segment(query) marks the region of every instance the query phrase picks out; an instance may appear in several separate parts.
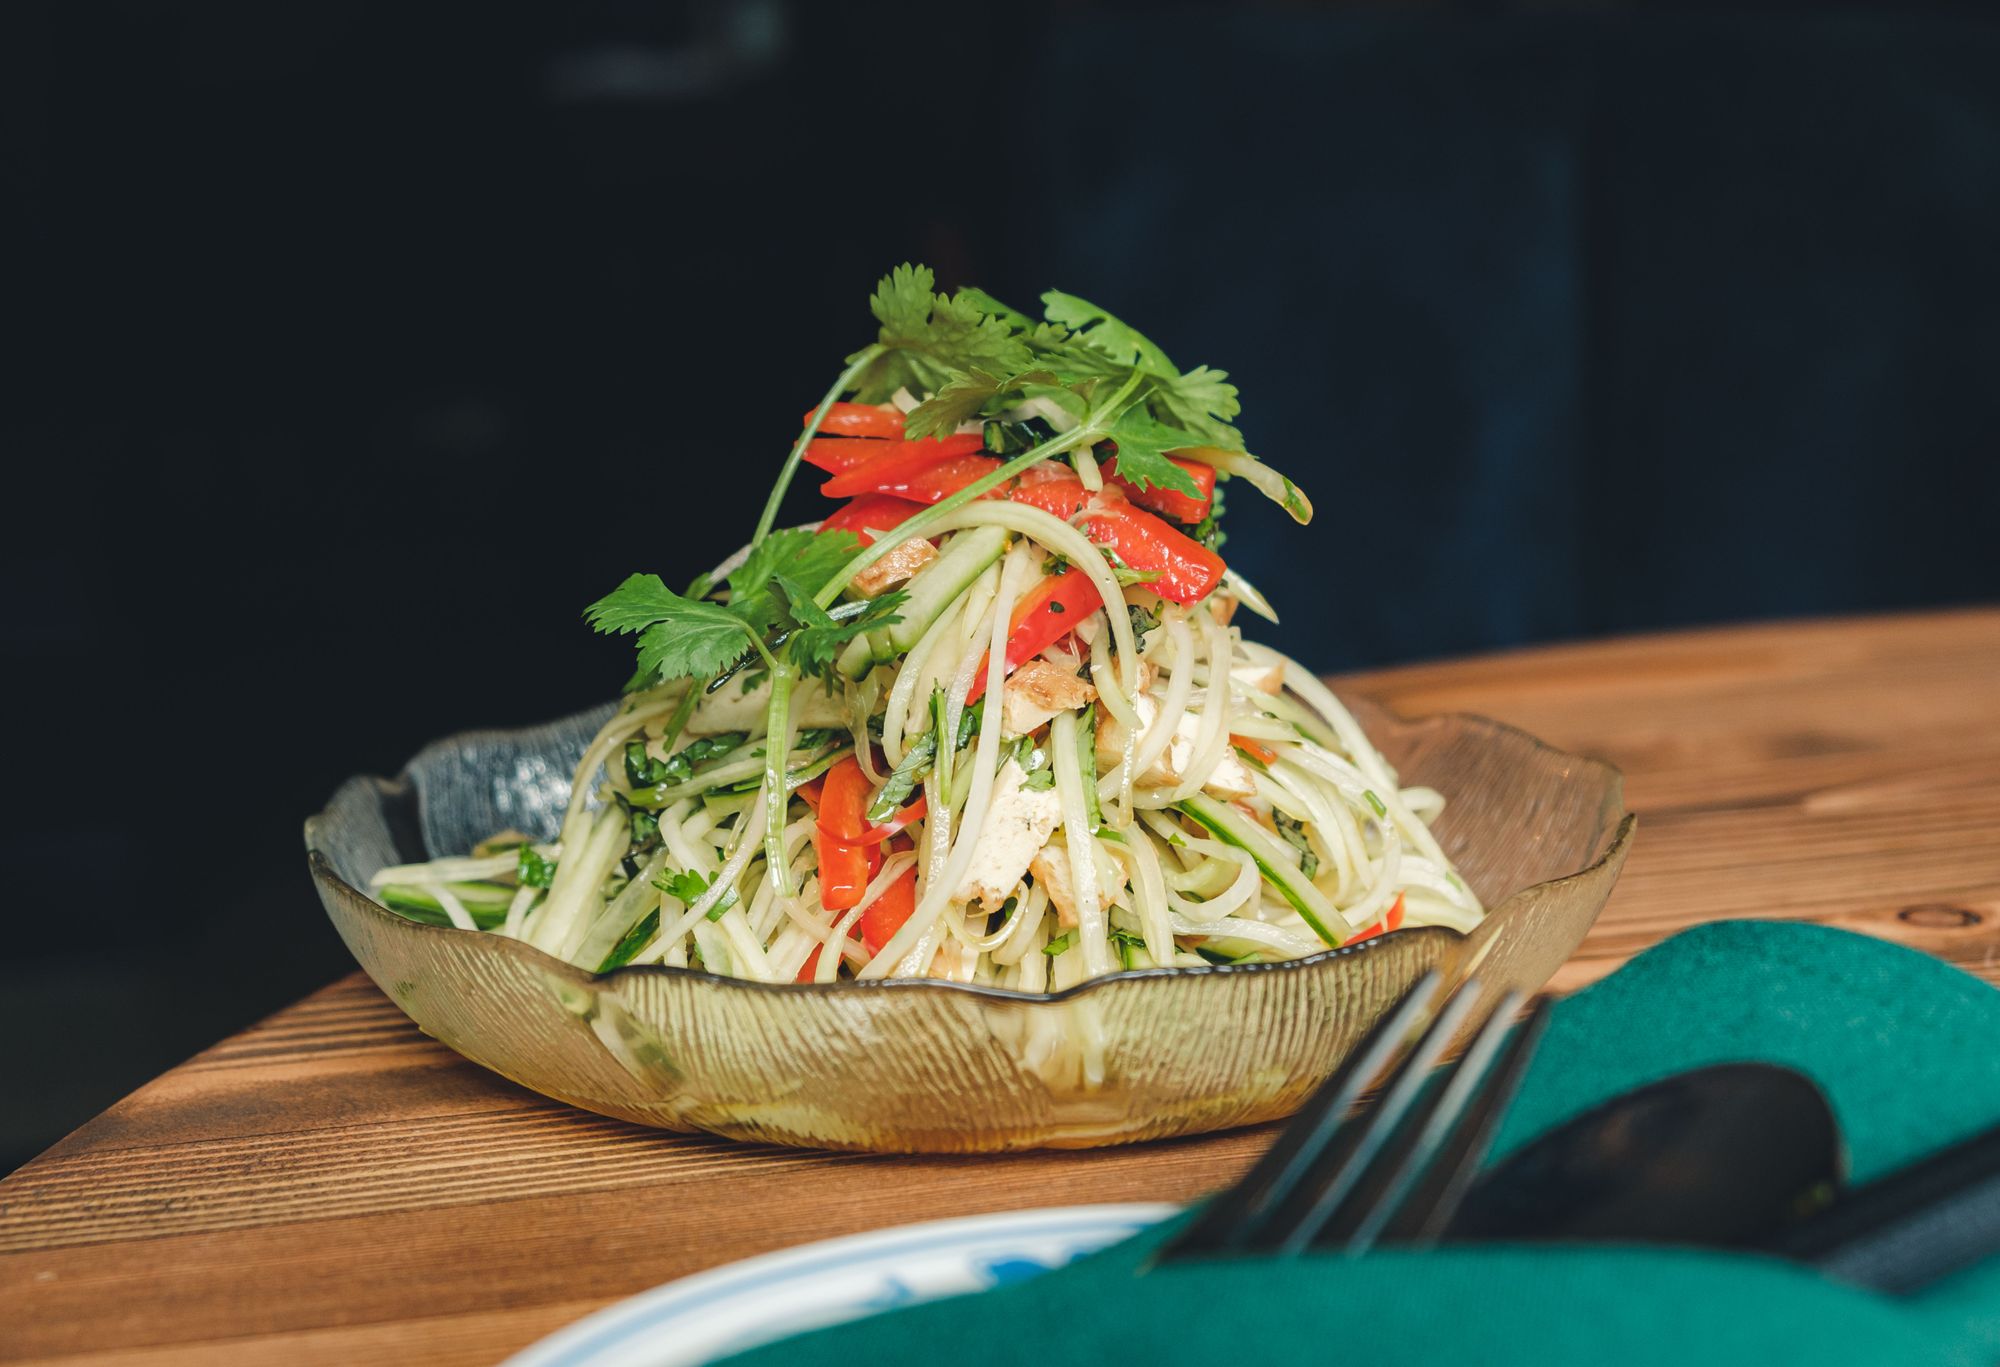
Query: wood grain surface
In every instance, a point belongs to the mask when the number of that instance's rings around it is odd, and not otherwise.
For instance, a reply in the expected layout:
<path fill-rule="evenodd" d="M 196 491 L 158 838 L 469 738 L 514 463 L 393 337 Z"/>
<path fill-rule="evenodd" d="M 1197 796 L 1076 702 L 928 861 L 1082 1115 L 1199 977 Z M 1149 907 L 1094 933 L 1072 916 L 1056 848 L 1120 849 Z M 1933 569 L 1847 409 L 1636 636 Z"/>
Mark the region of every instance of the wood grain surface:
<path fill-rule="evenodd" d="M 140 1090 L 0 1184 L 0 1361 L 55 1360 L 70 1364 L 489 1363 L 601 1305 L 702 1268 L 801 1242 L 914 1220 L 1054 1203 L 1184 1199 L 1226 1183 L 1269 1137 L 1265 1130 L 1098 1152 L 966 1158 L 824 1155 L 667 1135 L 559 1107 L 484 1072 L 422 1036 L 358 973 L 207 1051 Z M 1982 611 L 1719 630 L 1547 649 L 1404 668 L 1338 681 L 1409 714 L 1480 711 L 1623 767 L 1642 828 L 1621 884 L 1593 934 L 1553 986 L 1573 991 L 1680 927 L 1724 917 L 1782 917 L 1847 927 L 1919 947 L 2000 983 L 2000 611 Z M 302 865 L 295 915 L 318 916 Z"/>

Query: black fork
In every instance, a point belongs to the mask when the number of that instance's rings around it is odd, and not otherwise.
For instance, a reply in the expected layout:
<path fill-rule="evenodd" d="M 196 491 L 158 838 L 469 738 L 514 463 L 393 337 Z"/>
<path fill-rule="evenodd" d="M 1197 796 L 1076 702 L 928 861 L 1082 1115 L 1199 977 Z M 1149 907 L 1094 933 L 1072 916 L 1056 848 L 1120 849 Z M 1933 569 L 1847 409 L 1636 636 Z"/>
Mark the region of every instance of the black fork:
<path fill-rule="evenodd" d="M 1514 1028 L 1523 993 L 1503 993 L 1457 1063 L 1440 1079 L 1430 1077 L 1451 1042 L 1474 1018 L 1482 993 L 1470 977 L 1450 992 L 1437 972 L 1426 974 L 1382 1017 L 1279 1135 L 1267 1152 L 1234 1187 L 1212 1199 L 1160 1256 L 1163 1261 L 1240 1254 L 1295 1253 L 1313 1247 L 1359 1253 L 1379 1241 L 1429 1242 L 1449 1220 L 1490 1143 L 1546 1023 L 1546 1001 Z M 1376 1101 L 1361 1111 L 1355 1109 L 1376 1077 L 1383 1077 Z"/>

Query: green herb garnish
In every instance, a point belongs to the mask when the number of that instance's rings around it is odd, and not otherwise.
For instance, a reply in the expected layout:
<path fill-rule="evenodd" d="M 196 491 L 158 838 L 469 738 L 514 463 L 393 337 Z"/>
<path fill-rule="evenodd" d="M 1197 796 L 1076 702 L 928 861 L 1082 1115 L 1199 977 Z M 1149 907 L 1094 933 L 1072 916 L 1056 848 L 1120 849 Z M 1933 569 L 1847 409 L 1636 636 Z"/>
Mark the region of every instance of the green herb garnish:
<path fill-rule="evenodd" d="M 519 847 L 517 859 L 517 880 L 520 885 L 544 889 L 551 887 L 558 861 L 546 859 L 537 853 L 532 845 L 524 844 Z"/>
<path fill-rule="evenodd" d="M 1309 880 L 1315 877 L 1319 864 L 1318 858 L 1311 846 L 1302 823 L 1282 812 L 1274 811 L 1272 815 L 1279 834 L 1289 844 L 1299 852 L 1301 874 Z"/>
<path fill-rule="evenodd" d="M 713 886 L 711 878 L 694 870 L 668 870 L 652 879 L 653 886 L 690 907 Z M 707 921 L 718 921 L 738 900 L 738 893 L 732 888 L 725 892 L 706 914 Z"/>

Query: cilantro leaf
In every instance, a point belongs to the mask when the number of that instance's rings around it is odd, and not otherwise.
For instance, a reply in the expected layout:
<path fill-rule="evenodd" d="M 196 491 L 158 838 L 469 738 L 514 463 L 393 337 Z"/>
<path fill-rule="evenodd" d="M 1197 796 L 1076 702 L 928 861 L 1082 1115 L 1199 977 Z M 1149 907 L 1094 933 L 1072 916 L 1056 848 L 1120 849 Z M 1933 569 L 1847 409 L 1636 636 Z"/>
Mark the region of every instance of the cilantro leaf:
<path fill-rule="evenodd" d="M 1102 308 L 1078 297 L 1054 289 L 1043 293 L 1045 317 L 1069 330 L 1073 341 L 1103 353 L 1122 365 L 1136 365 L 1150 372 L 1179 375 L 1171 362 L 1155 343 Z"/>
<path fill-rule="evenodd" d="M 1153 453 L 1199 445 L 1241 451 L 1243 438 L 1229 422 L 1241 409 L 1237 391 L 1225 373 L 1202 365 L 1183 375 L 1155 343 L 1099 306 L 1060 291 L 1049 291 L 1043 296 L 1048 318 L 1068 339 L 1054 347 L 1060 358 L 1048 362 L 1076 386 L 1086 377 L 1108 379 L 1137 369 L 1148 381 L 1140 412 L 1158 421 L 1151 440 L 1142 444 Z M 1180 488 L 1168 478 L 1163 487 Z"/>
<path fill-rule="evenodd" d="M 685 598 L 666 588 L 657 575 L 635 574 L 604 598 L 586 608 L 585 618 L 600 632 L 621 634 L 638 631 L 638 671 L 633 682 L 712 676 L 736 661 L 757 638 L 754 629 L 728 609 L 713 603 Z"/>
<path fill-rule="evenodd" d="M 1198 443 L 1233 450 L 1243 450 L 1242 436 L 1227 420 L 1236 416 L 1241 408 L 1236 387 L 1226 382 L 1227 372 L 1200 366 L 1184 375 L 1177 376 L 1173 383 L 1159 386 L 1151 397 L 1151 402 L 1159 407 L 1175 426 L 1204 439 Z"/>
<path fill-rule="evenodd" d="M 711 887 L 711 879 L 695 870 L 670 870 L 654 877 L 653 885 L 667 895 L 676 898 L 686 906 L 692 906 Z M 731 887 L 706 914 L 709 921 L 719 920 L 724 913 L 738 901 L 737 890 Z"/>
<path fill-rule="evenodd" d="M 978 415 L 990 406 L 1004 407 L 1002 396 L 1009 395 L 1030 384 L 1060 384 L 1059 376 L 1047 370 L 1030 370 L 1005 378 L 976 367 L 953 376 L 905 417 L 905 437 L 909 439 L 950 434 L 959 424 Z"/>
<path fill-rule="evenodd" d="M 771 594 L 772 582 L 780 576 L 794 583 L 807 601 L 859 550 L 859 539 L 852 532 L 838 531 L 822 534 L 801 527 L 771 532 L 753 547 L 743 564 L 728 576 L 730 596 L 729 610 L 762 633 L 782 624 L 785 609 Z"/>
<path fill-rule="evenodd" d="M 636 573 L 629 576 L 613 592 L 585 608 L 585 617 L 594 630 L 607 634 L 622 634 L 642 630 L 674 611 L 688 600 L 668 589 L 657 575 Z"/>
<path fill-rule="evenodd" d="M 814 589 L 801 584 L 795 579 L 784 574 L 773 575 L 771 582 L 785 596 L 790 617 L 803 628 L 836 626 L 834 618 L 814 600 Z"/>
<path fill-rule="evenodd" d="M 682 606 L 645 629 L 638 639 L 638 666 L 658 680 L 711 677 L 736 662 L 756 641 L 756 633 L 741 619 L 722 606 L 704 602 L 690 603 L 683 600 Z"/>
<path fill-rule="evenodd" d="M 949 295 L 934 292 L 935 278 L 929 267 L 904 263 L 882 278 L 869 305 L 880 326 L 878 342 L 886 351 L 861 369 L 854 382 L 859 403 L 883 403 L 900 387 L 921 394 L 937 390 L 955 373 L 980 368 L 994 374 L 1012 374 L 1029 368 L 1033 357 L 1007 318 L 990 316 L 984 309 L 995 302 L 978 290 Z M 862 351 L 848 358 L 850 364 L 862 359 Z"/>
<path fill-rule="evenodd" d="M 842 647 L 859 635 L 902 621 L 898 611 L 909 595 L 896 590 L 871 599 L 841 605 L 833 614 L 819 608 L 808 595 L 803 600 L 793 596 L 793 615 L 800 625 L 788 638 L 787 647 L 800 672 L 807 677 L 823 676 L 831 669 Z"/>
<path fill-rule="evenodd" d="M 1200 498 L 1200 492 L 1191 476 L 1167 458 L 1165 452 L 1191 445 L 1185 434 L 1158 422 L 1140 404 L 1120 415 L 1110 428 L 1110 436 L 1117 446 L 1117 475 L 1143 488 L 1154 487 L 1174 490 L 1193 498 Z"/>

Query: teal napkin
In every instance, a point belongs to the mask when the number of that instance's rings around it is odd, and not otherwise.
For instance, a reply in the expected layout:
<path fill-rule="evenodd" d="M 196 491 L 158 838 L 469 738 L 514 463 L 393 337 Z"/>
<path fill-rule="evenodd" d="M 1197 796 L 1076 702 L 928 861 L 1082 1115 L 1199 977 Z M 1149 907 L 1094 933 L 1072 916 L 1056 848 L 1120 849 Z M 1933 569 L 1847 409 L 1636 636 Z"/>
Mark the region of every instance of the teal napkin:
<path fill-rule="evenodd" d="M 1157 1229 L 1045 1277 L 804 1335 L 733 1359 L 737 1364 L 915 1364 L 1230 1363 L 1478 1364 L 1482 1367 L 1617 1363 L 1623 1367 L 1790 1363 L 1971 1367 L 2000 1360 L 2000 1258 L 1908 1300 L 1857 1291 L 1770 1258 L 1652 1248 L 1497 1246 L 1187 1264 L 1141 1270 L 1165 1231 Z M 1677 935 L 1554 1009 L 1548 1032 L 1500 1136 L 1496 1156 L 1621 1091 L 1696 1065 L 1756 1059 L 1793 1066 L 1827 1092 L 1849 1145 L 1854 1179 L 1862 1182 L 2000 1121 L 2000 1070 L 1992 1063 L 2000 1029 L 2000 992 L 1926 955 L 1838 930 L 1782 923 L 1732 921 Z"/>

